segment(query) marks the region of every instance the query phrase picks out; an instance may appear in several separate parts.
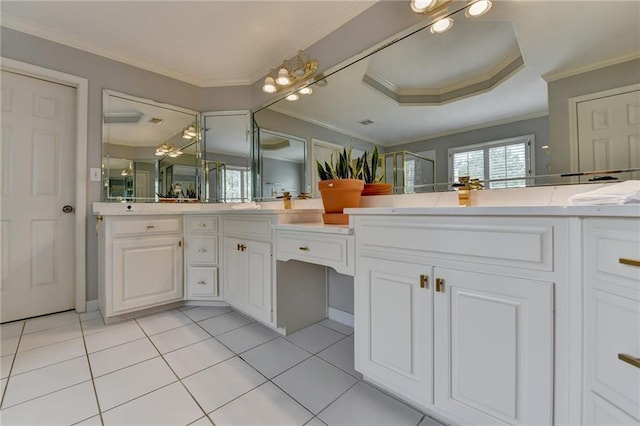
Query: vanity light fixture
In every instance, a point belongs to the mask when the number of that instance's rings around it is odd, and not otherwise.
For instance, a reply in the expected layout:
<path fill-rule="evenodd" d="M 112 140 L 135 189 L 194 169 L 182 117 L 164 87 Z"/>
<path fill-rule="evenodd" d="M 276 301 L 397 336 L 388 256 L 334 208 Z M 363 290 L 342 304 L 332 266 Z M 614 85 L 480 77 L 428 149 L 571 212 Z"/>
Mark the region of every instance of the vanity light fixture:
<path fill-rule="evenodd" d="M 411 7 L 414 12 L 419 13 L 423 13 L 429 9 L 433 8 L 433 7 L 437 2 L 437 0 L 411 0 Z"/>
<path fill-rule="evenodd" d="M 432 24 L 430 28 L 430 32 L 433 34 L 440 34 L 445 32 L 450 29 L 453 25 L 453 19 L 447 17 L 438 20 Z"/>
<path fill-rule="evenodd" d="M 133 176 L 134 172 L 133 166 L 133 162 L 131 161 L 130 160 L 128 167 L 122 170 L 121 175 L 122 176 Z"/>
<path fill-rule="evenodd" d="M 478 17 L 483 15 L 489 11 L 492 6 L 492 2 L 489 0 L 479 0 L 473 2 L 467 9 L 465 13 L 466 17 Z"/>
<path fill-rule="evenodd" d="M 288 101 L 297 101 L 299 99 L 299 95 L 297 93 L 293 93 L 289 95 L 284 98 Z"/>
<path fill-rule="evenodd" d="M 289 60 L 284 60 L 282 66 L 277 70 L 271 69 L 265 78 L 262 90 L 267 93 L 274 93 L 302 83 L 312 78 L 318 69 L 318 61 L 315 59 L 309 59 L 305 52 L 301 50 L 297 53 L 295 57 Z"/>
<path fill-rule="evenodd" d="M 197 134 L 195 127 L 192 125 L 183 130 L 183 134 L 182 138 L 188 140 L 190 140 L 194 138 Z"/>
<path fill-rule="evenodd" d="M 304 87 L 299 90 L 298 93 L 304 95 L 309 95 L 313 93 L 313 90 L 309 87 Z"/>

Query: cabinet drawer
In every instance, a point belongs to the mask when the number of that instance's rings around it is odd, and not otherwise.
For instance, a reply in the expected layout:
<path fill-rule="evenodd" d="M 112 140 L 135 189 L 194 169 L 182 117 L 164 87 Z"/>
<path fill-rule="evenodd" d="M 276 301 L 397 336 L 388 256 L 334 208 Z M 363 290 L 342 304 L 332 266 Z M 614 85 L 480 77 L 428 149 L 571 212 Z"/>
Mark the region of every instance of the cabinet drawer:
<path fill-rule="evenodd" d="M 148 216 L 138 217 L 117 218 L 112 221 L 112 237 L 129 236 L 139 234 L 145 234 L 182 233 L 182 221 L 181 217 L 171 216 L 172 217 Z"/>
<path fill-rule="evenodd" d="M 619 359 L 619 354 L 624 354 L 640 359 L 640 301 L 615 295 L 599 290 L 592 290 L 590 298 L 590 310 L 588 314 L 589 324 L 587 357 L 588 385 L 589 389 L 623 410 L 640 422 L 640 368 L 624 361 Z"/>
<path fill-rule="evenodd" d="M 190 236 L 188 240 L 187 252 L 188 258 L 188 262 L 191 264 L 218 264 L 218 236 Z"/>
<path fill-rule="evenodd" d="M 634 290 L 640 291 L 640 220 L 631 220 L 594 219 L 586 221 L 585 227 L 586 238 L 586 248 L 585 253 L 586 259 L 587 277 L 591 277 L 614 285 L 628 287 Z"/>
<path fill-rule="evenodd" d="M 231 235 L 241 237 L 246 237 L 252 239 L 271 239 L 272 232 L 271 234 L 272 219 L 269 217 L 263 217 L 249 216 L 245 217 L 224 217 L 224 233 L 227 235 Z"/>
<path fill-rule="evenodd" d="M 189 299 L 200 298 L 209 298 L 218 296 L 218 270 L 214 267 L 189 267 L 187 275 L 187 291 Z"/>
<path fill-rule="evenodd" d="M 277 247 L 277 259 L 285 261 L 290 260 L 298 260 L 316 264 L 328 266 L 333 268 L 338 272 L 350 275 L 354 275 L 353 256 L 353 236 L 332 235 L 330 236 L 306 232 L 286 231 L 277 231 L 276 235 Z"/>
<path fill-rule="evenodd" d="M 198 233 L 214 233 L 218 232 L 218 218 L 209 216 L 189 216 L 188 219 L 188 228 L 189 232 L 193 234 Z"/>
<path fill-rule="evenodd" d="M 549 220 L 528 218 L 524 220 L 509 218 L 468 218 L 432 217 L 361 218 L 356 216 L 356 233 L 360 250 L 392 251 L 400 255 L 429 255 L 453 260 L 545 271 L 553 271 L 553 240 L 555 223 Z"/>

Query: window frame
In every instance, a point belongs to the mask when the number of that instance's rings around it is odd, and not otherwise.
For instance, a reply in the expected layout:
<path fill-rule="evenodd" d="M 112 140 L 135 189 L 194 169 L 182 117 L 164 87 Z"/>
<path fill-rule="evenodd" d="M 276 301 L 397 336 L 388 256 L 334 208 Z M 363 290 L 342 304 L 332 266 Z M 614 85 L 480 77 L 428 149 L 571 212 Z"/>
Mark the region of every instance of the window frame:
<path fill-rule="evenodd" d="M 535 164 L 535 134 L 527 134 L 519 136 L 473 144 L 451 147 L 447 149 L 448 165 L 448 177 L 449 183 L 454 183 L 454 177 L 453 160 L 454 154 L 470 151 L 483 150 L 484 170 L 484 176 L 483 181 L 488 182 L 490 174 L 489 152 L 490 148 L 525 143 L 525 174 L 523 178 L 525 181 L 525 187 L 530 185 L 527 178 L 532 176 L 533 165 Z M 495 182 L 504 181 L 496 178 Z M 484 186 L 489 188 L 489 184 Z"/>

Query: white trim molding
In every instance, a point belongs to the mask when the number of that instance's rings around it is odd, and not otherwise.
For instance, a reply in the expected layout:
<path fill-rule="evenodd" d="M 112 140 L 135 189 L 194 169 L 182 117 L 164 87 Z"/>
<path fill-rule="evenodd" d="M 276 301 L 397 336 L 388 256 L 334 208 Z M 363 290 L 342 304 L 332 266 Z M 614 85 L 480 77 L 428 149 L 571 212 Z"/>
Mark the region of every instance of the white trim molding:
<path fill-rule="evenodd" d="M 87 304 L 86 299 L 86 220 L 87 198 L 86 192 L 87 188 L 87 137 L 88 115 L 88 79 L 56 71 L 7 58 L 0 57 L 0 69 L 76 88 L 76 137 L 75 146 L 76 150 L 75 185 L 75 306 L 76 312 L 85 312 Z"/>

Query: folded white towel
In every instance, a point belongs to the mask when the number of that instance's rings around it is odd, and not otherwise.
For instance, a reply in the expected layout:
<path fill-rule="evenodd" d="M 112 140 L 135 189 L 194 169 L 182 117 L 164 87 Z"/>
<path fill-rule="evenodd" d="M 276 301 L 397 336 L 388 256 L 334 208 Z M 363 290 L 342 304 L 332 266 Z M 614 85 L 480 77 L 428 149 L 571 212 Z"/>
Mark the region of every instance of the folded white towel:
<path fill-rule="evenodd" d="M 569 205 L 616 205 L 640 203 L 640 181 L 636 180 L 631 180 L 613 184 L 607 184 L 601 188 L 583 193 L 573 195 L 568 199 Z"/>
<path fill-rule="evenodd" d="M 252 201 L 253 202 L 239 203 L 233 204 L 231 208 L 234 210 L 255 209 L 259 209 L 262 207 L 261 206 Z"/>

